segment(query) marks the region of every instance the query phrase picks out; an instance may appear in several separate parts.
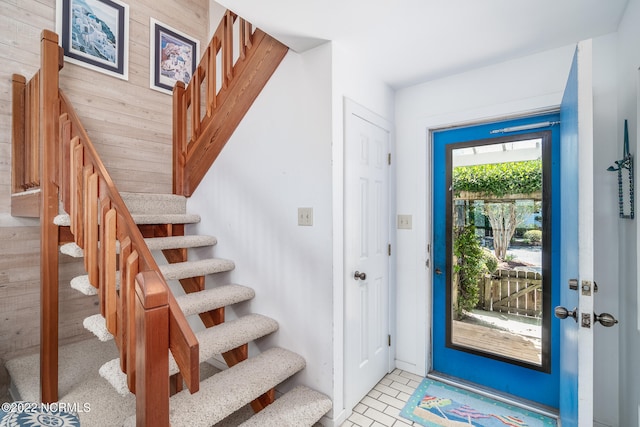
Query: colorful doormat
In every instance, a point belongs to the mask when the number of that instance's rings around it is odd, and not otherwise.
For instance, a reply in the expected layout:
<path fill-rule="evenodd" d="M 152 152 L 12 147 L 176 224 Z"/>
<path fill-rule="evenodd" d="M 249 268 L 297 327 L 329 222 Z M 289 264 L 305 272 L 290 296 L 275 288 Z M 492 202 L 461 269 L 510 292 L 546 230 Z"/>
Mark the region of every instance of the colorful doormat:
<path fill-rule="evenodd" d="M 401 416 L 427 427 L 436 427 L 440 426 L 451 427 L 475 426 L 480 427 L 557 427 L 557 420 L 524 409 L 488 398 L 481 395 L 436 381 L 425 378 L 413 394 L 401 412 Z"/>

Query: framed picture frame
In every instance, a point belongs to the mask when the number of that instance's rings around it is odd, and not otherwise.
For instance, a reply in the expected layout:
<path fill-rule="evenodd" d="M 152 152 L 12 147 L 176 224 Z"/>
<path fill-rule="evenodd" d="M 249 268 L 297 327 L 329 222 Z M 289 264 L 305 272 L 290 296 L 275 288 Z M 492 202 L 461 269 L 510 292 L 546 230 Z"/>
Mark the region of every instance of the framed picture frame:
<path fill-rule="evenodd" d="M 128 81 L 129 13 L 129 6 L 119 0 L 56 0 L 56 29 L 60 39 L 60 44 L 63 48 L 66 61 Z"/>
<path fill-rule="evenodd" d="M 182 81 L 187 85 L 194 74 L 199 60 L 199 41 L 192 37 L 153 18 L 150 18 L 150 88 L 166 93 L 171 94 L 177 81 Z"/>

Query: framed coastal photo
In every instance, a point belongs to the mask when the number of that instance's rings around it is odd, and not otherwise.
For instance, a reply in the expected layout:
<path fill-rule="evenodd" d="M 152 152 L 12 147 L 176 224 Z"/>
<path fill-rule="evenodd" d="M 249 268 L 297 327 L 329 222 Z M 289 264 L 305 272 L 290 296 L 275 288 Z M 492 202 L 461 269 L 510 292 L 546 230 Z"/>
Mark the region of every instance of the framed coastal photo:
<path fill-rule="evenodd" d="M 128 80 L 129 9 L 128 5 L 118 0 L 57 0 L 56 7 L 56 28 L 60 38 L 60 43 L 64 50 L 65 60 L 124 80 Z"/>
<path fill-rule="evenodd" d="M 169 26 L 151 18 L 150 23 L 150 88 L 170 94 L 176 82 L 181 81 L 187 85 L 194 74 L 199 56 L 199 41 Z"/>

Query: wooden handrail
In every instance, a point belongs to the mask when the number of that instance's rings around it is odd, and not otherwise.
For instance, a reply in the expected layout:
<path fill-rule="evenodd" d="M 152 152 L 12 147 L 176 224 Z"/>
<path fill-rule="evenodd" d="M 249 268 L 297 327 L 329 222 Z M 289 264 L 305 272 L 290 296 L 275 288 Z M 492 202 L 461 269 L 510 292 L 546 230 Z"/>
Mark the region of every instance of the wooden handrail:
<path fill-rule="evenodd" d="M 230 11 L 226 11 L 203 55 L 187 87 L 181 81 L 175 85 L 173 93 L 173 160 L 174 166 L 173 193 L 187 196 L 191 195 L 226 143 L 233 131 L 289 49 L 251 24 Z"/>

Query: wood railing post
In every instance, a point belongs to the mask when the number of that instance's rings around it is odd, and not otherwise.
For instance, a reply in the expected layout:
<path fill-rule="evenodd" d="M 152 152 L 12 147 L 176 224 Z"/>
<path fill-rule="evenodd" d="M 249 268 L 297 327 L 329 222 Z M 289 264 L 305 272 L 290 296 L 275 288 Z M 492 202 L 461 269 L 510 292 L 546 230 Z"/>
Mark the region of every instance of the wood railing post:
<path fill-rule="evenodd" d="M 40 132 L 40 174 L 42 199 L 40 215 L 41 225 L 41 265 L 40 269 L 41 289 L 40 362 L 41 401 L 45 403 L 58 401 L 58 228 L 53 221 L 58 212 L 58 189 L 56 183 L 58 175 L 58 127 L 59 107 L 58 86 L 59 56 L 58 35 L 51 31 L 43 30 L 41 39 L 40 110 L 41 125 Z"/>
<path fill-rule="evenodd" d="M 168 291 L 158 274 L 152 271 L 140 272 L 136 277 L 136 306 L 135 310 L 136 332 L 136 423 L 137 427 L 156 426 L 160 427 L 169 426 L 169 371 L 168 362 L 169 340 L 169 306 Z"/>
<path fill-rule="evenodd" d="M 185 86 L 182 81 L 178 81 L 175 85 L 173 91 L 173 193 L 177 195 L 184 195 L 186 153 L 187 149 L 186 132 L 187 127 L 186 124 L 186 107 L 184 104 Z"/>

